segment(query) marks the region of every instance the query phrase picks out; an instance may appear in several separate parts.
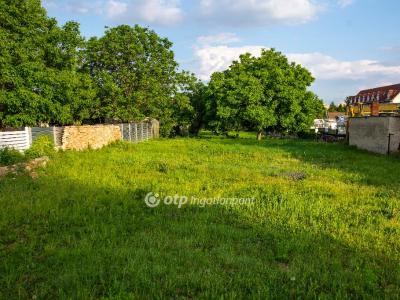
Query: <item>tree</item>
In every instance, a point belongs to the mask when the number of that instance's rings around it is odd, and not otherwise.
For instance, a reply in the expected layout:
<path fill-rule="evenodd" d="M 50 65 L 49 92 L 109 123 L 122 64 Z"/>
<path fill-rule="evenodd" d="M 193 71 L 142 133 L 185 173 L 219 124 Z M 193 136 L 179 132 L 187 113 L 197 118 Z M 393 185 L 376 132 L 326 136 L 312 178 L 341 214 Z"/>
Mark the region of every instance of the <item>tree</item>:
<path fill-rule="evenodd" d="M 340 112 L 346 112 L 346 105 L 344 104 L 339 104 L 338 108 L 337 106 L 337 111 Z"/>
<path fill-rule="evenodd" d="M 174 97 L 175 99 L 174 110 L 174 114 L 173 114 L 176 125 L 175 125 L 178 129 L 183 128 L 188 129 L 189 133 L 197 135 L 204 125 L 205 105 L 205 98 L 204 98 L 206 87 L 194 74 L 184 71 L 177 74 L 177 91 Z"/>
<path fill-rule="evenodd" d="M 310 72 L 301 66 L 293 63 L 289 63 L 285 55 L 273 50 L 263 50 L 259 58 L 254 57 L 249 54 L 241 55 L 239 61 L 235 61 L 227 71 L 214 73 L 211 78 L 207 94 L 208 104 L 207 103 L 208 112 L 207 117 L 211 128 L 224 131 L 233 130 L 239 130 L 244 127 L 256 130 L 258 139 L 262 138 L 262 133 L 265 129 L 276 130 L 287 133 L 295 133 L 307 130 L 315 117 L 320 111 L 323 106 L 322 101 L 307 89 L 314 80 Z"/>
<path fill-rule="evenodd" d="M 334 102 L 332 101 L 329 106 L 328 108 L 328 112 L 337 112 L 338 109 Z"/>
<path fill-rule="evenodd" d="M 42 7 L 40 0 L 27 0 L 23 1 L 3 0 L 0 5 L 0 127 L 11 126 L 16 127 L 41 123 L 69 124 L 81 121 L 89 116 L 88 109 L 92 102 L 93 96 L 90 79 L 87 75 L 77 72 L 79 58 L 77 50 L 84 42 L 80 35 L 78 23 L 67 22 L 61 29 L 54 19 L 47 17 L 46 12 Z"/>
<path fill-rule="evenodd" d="M 154 31 L 137 25 L 133 27 L 124 25 L 108 29 L 103 37 L 90 39 L 84 52 L 85 62 L 84 68 L 90 73 L 97 86 L 100 105 L 98 116 L 101 120 L 109 119 L 123 121 L 141 120 L 145 117 L 152 117 L 160 120 L 164 134 L 168 135 L 174 125 L 171 121 L 175 110 L 174 104 L 184 105 L 181 98 L 174 97 L 177 93 L 177 69 L 178 65 L 174 59 L 174 54 L 171 49 L 172 43 L 167 39 L 159 37 Z"/>

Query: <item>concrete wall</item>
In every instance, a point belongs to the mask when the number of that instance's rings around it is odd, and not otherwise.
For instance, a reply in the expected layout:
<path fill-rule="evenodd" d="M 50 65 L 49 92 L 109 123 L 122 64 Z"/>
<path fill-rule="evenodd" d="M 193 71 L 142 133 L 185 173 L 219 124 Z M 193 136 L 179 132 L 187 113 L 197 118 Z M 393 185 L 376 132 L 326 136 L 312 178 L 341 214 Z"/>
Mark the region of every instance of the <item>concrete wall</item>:
<path fill-rule="evenodd" d="M 389 134 L 393 134 L 390 139 L 391 140 L 390 147 L 390 152 L 393 153 L 399 152 L 400 148 L 400 117 L 366 117 L 364 118 L 349 118 L 349 144 L 365 150 L 377 153 L 384 154 L 388 153 Z"/>
<path fill-rule="evenodd" d="M 88 148 L 97 149 L 101 148 L 106 145 L 110 144 L 112 142 L 122 140 L 121 129 L 116 125 L 98 125 L 94 126 L 68 126 L 64 127 L 64 133 L 62 139 L 62 150 L 83 150 Z"/>
<path fill-rule="evenodd" d="M 160 124 L 158 120 L 153 119 L 151 120 L 152 136 L 154 138 L 159 138 L 160 136 Z"/>

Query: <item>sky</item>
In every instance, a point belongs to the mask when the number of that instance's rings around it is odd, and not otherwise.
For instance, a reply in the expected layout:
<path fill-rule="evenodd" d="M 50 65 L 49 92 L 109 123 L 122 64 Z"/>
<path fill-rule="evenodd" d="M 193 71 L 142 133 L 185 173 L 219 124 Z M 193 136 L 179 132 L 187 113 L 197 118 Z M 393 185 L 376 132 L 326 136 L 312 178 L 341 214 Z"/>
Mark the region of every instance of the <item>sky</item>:
<path fill-rule="evenodd" d="M 195 73 L 198 77 L 207 82 L 213 72 L 227 69 L 232 61 L 238 59 L 239 55 L 248 52 L 256 56 L 260 54 L 262 48 L 274 48 L 283 53 L 291 60 L 308 68 L 316 79 L 311 89 L 327 103 L 333 102 L 340 103 L 348 96 L 357 94 L 362 89 L 400 83 L 400 0 L 186 0 L 43 0 L 43 5 L 47 8 L 49 16 L 54 17 L 62 24 L 71 20 L 80 22 L 82 33 L 86 38 L 103 35 L 106 26 L 111 27 L 123 24 L 133 25 L 137 24 L 154 29 L 161 37 L 166 37 L 174 43 L 173 49 L 181 68 Z"/>

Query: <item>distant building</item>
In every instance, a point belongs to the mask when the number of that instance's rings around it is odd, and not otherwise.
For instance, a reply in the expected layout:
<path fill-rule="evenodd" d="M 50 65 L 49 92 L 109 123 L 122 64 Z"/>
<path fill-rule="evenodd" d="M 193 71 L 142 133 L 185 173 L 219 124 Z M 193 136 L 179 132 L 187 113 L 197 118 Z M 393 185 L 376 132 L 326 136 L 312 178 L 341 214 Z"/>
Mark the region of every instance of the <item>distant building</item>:
<path fill-rule="evenodd" d="M 347 114 L 344 112 L 327 112 L 327 119 L 329 120 L 333 120 L 335 121 L 341 117 L 345 116 Z"/>
<path fill-rule="evenodd" d="M 397 85 L 393 85 L 364 90 L 360 91 L 356 96 L 347 97 L 346 103 L 349 105 L 353 105 L 359 103 L 365 104 L 369 104 L 377 100 L 380 103 L 400 103 L 400 84 L 395 84 Z"/>

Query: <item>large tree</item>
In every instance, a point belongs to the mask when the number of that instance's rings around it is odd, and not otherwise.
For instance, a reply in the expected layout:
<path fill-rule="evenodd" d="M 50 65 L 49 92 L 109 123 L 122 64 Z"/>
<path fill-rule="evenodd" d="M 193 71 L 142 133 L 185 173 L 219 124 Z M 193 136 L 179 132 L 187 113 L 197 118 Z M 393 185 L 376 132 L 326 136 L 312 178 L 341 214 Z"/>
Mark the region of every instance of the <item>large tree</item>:
<path fill-rule="evenodd" d="M 39 0 L 26 0 L 22 1 L 2 0 L 0 4 L 0 127 L 11 126 L 15 127 L 43 123 L 68 124 L 79 123 L 90 117 L 90 111 L 94 94 L 89 76 L 77 71 L 79 66 L 79 58 L 77 48 L 82 47 L 84 40 L 80 37 L 79 24 L 72 22 L 66 23 L 63 27 L 59 27 L 54 19 L 48 17 Z"/>
<path fill-rule="evenodd" d="M 124 25 L 108 29 L 103 37 L 90 39 L 85 50 L 85 67 L 91 75 L 98 87 L 98 97 L 101 103 L 98 118 L 122 121 L 129 121 L 152 117 L 160 119 L 165 135 L 175 126 L 173 119 L 177 106 L 187 108 L 187 104 L 182 97 L 174 97 L 178 94 L 177 85 L 178 76 L 177 69 L 178 65 L 175 60 L 173 51 L 171 50 L 172 44 L 168 39 L 159 37 L 155 32 L 147 28 L 143 28 L 137 25 L 133 27 Z"/>
<path fill-rule="evenodd" d="M 287 133 L 295 133 L 307 130 L 315 116 L 319 114 L 323 106 L 322 101 L 307 89 L 314 80 L 310 72 L 301 66 L 294 63 L 290 63 L 284 55 L 272 49 L 273 50 L 263 50 L 260 57 L 256 58 L 249 54 L 241 55 L 239 61 L 235 61 L 227 71 L 213 73 L 208 90 L 208 117 L 211 126 L 218 130 L 238 130 L 244 127 L 255 129 L 258 133 L 256 138 L 261 139 L 263 130 L 269 129 Z"/>

